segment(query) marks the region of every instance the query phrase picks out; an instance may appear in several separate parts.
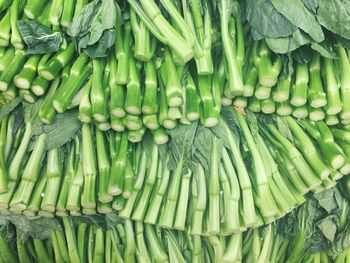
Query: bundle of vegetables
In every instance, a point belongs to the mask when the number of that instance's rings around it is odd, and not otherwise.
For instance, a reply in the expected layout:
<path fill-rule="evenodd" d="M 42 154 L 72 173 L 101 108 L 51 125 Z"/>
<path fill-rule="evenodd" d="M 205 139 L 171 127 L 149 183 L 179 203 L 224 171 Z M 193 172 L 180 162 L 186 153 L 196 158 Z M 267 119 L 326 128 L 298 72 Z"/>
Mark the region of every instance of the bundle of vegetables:
<path fill-rule="evenodd" d="M 127 132 L 118 133 L 113 131 L 105 133 L 88 124 L 81 125 L 76 118 L 77 112 L 72 110 L 58 115 L 51 125 L 40 122 L 40 103 L 15 105 L 15 100 L 3 108 L 0 132 L 1 144 L 0 209 L 30 216 L 40 215 L 46 217 L 100 213 L 107 214 L 117 210 L 120 217 L 157 225 L 161 227 L 186 230 L 192 234 L 227 235 L 271 222 L 283 216 L 304 201 L 303 195 L 310 191 L 320 191 L 333 186 L 338 179 L 349 172 L 349 143 L 336 144 L 347 140 L 349 132 L 342 128 L 330 130 L 323 121 L 315 123 L 302 120 L 301 125 L 291 117 L 270 119 L 259 116 L 260 123 L 254 114 L 230 107 L 224 107 L 219 124 L 214 128 L 210 129 L 196 123 L 189 125 L 180 125 L 173 130 L 142 134 Z"/>
<path fill-rule="evenodd" d="M 215 126 L 218 122 L 222 104 L 246 107 L 255 112 L 276 113 L 284 116 L 292 115 L 298 118 L 309 118 L 314 121 L 325 119 L 328 125 L 345 124 L 350 123 L 350 115 L 347 107 L 350 65 L 348 55 L 348 29 L 341 24 L 336 29 L 330 26 L 329 17 L 338 17 L 333 6 L 326 15 L 327 3 L 303 2 L 287 10 L 274 1 L 265 0 L 256 5 L 251 0 L 246 3 L 226 0 L 212 3 L 208 1 L 162 1 L 158 4 L 153 0 L 144 2 L 133 0 L 115 2 L 111 0 L 80 1 L 75 2 L 59 0 L 45 1 L 31 0 L 27 2 L 17 0 L 1 5 L 4 15 L 0 22 L 0 37 L 3 36 L 3 48 L 0 53 L 0 89 L 4 104 L 18 96 L 33 104 L 40 96 L 44 96 L 47 104 L 41 120 L 51 124 L 57 112 L 63 112 L 72 107 L 79 107 L 79 117 L 82 122 L 94 121 L 101 130 L 113 129 L 117 131 L 166 128 L 171 130 L 179 123 L 188 124 L 197 120 L 207 127 Z M 303 10 L 312 23 L 306 26 L 304 18 L 300 21 L 291 16 L 290 10 Z M 335 34 L 325 40 L 321 25 Z M 8 47 L 10 38 L 16 49 Z M 342 23 L 345 15 L 341 14 L 338 19 Z M 248 29 L 245 34 L 243 25 Z M 337 5 L 344 5 L 337 0 Z M 310 30 L 311 25 L 315 31 Z"/>
<path fill-rule="evenodd" d="M 260 79 L 259 73 L 254 73 L 251 68 L 248 69 L 247 76 L 255 74 L 256 81 L 249 84 L 254 93 L 254 96 L 249 98 L 235 98 L 233 105 L 246 107 L 255 112 L 261 112 L 269 114 L 276 112 L 280 115 L 285 116 L 292 115 L 298 118 L 308 118 L 314 121 L 326 119 L 327 125 L 335 125 L 339 123 L 348 124 L 349 122 L 347 106 L 347 96 L 348 78 L 350 67 L 347 50 L 340 44 L 337 47 L 339 59 L 332 59 L 325 57 L 321 57 L 315 52 L 311 52 L 311 56 L 302 61 L 295 60 L 290 57 L 289 64 L 284 71 L 278 76 L 278 80 L 275 86 L 271 88 L 263 84 L 264 80 Z"/>
<path fill-rule="evenodd" d="M 0 223 L 0 256 L 6 262 L 154 262 L 209 262 L 325 262 L 345 262 L 349 256 L 349 243 L 348 239 L 350 210 L 347 190 L 341 187 L 335 187 L 321 193 L 315 194 L 296 210 L 274 223 L 242 233 L 237 233 L 224 237 L 191 235 L 183 231 L 163 229 L 139 222 L 121 219 L 115 214 L 110 214 L 106 217 L 96 216 L 65 217 L 61 219 L 47 219 L 38 217 L 30 219 L 21 215 L 2 215 Z"/>

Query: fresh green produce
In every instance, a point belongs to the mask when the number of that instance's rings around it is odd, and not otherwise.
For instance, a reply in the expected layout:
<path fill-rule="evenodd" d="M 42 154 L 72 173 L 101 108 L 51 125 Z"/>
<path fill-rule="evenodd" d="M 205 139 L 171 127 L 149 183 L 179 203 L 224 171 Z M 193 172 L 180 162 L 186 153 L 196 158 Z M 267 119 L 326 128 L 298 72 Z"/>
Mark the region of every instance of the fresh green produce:
<path fill-rule="evenodd" d="M 313 121 L 325 120 L 328 125 L 349 124 L 350 118 L 347 107 L 347 78 L 350 68 L 348 45 L 346 41 L 349 37 L 348 30 L 341 24 L 340 29 L 330 25 L 330 14 L 334 14 L 340 22 L 346 21 L 346 15 L 334 13 L 337 9 L 324 2 L 300 3 L 286 9 L 278 2 L 264 0 L 255 5 L 253 0 L 243 3 L 224 0 L 213 3 L 209 1 L 136 1 L 95 0 L 90 2 L 81 0 L 76 2 L 59 0 L 42 2 L 35 0 L 24 3 L 13 1 L 0 22 L 4 24 L 4 39 L 15 38 L 17 43 L 24 44 L 25 52 L 11 48 L 8 41 L 4 41 L 5 50 L 0 53 L 0 85 L 1 95 L 7 103 L 18 96 L 27 102 L 34 103 L 42 96 L 46 97 L 46 108 L 54 108 L 41 119 L 49 124 L 53 121 L 57 112 L 63 112 L 70 108 L 79 107 L 79 119 L 85 123 L 96 122 L 96 126 L 103 131 L 110 129 L 120 132 L 127 130 L 139 137 L 148 129 L 157 132 L 158 128 L 173 129 L 179 124 L 188 124 L 198 120 L 208 128 L 218 124 L 222 105 L 233 105 L 237 107 L 246 107 L 252 111 L 301 118 L 308 118 Z M 18 13 L 15 18 L 19 37 L 10 33 L 13 26 L 11 12 L 17 7 Z M 292 16 L 291 10 L 304 12 L 310 23 L 303 19 L 299 20 Z M 337 37 L 325 38 L 324 29 L 328 30 Z M 61 83 L 58 88 L 52 82 L 61 77 Z M 344 4 L 337 0 L 335 6 L 340 7 Z"/>
<path fill-rule="evenodd" d="M 0 178 L 0 210 L 31 216 L 39 215 L 46 217 L 83 214 L 87 215 L 106 214 L 116 211 L 121 218 L 139 221 L 165 228 L 185 230 L 194 235 L 227 235 L 275 221 L 305 201 L 303 195 L 310 191 L 319 192 L 334 186 L 337 180 L 350 173 L 349 150 L 346 142 L 349 131 L 344 128 L 331 129 L 323 122 L 297 121 L 290 117 L 266 117 L 247 112 L 240 108 L 224 107 L 219 124 L 214 128 L 210 129 L 196 122 L 189 125 L 181 125 L 167 132 L 143 134 L 139 137 L 131 132 L 103 132 L 94 125 L 86 124 L 81 125 L 74 110 L 58 114 L 53 124 L 46 124 L 40 121 L 40 101 L 34 104 L 15 105 L 15 100 L 3 108 L 9 112 L 3 120 L 0 129 L 0 137 L 3 142 L 1 163 L 2 171 Z M 27 118 L 19 119 L 25 112 Z"/>
<path fill-rule="evenodd" d="M 347 189 L 338 186 L 309 197 L 305 203 L 295 210 L 274 223 L 250 230 L 244 233 L 237 233 L 224 237 L 190 235 L 183 231 L 163 229 L 135 221 L 121 219 L 114 213 L 104 216 L 99 215 L 91 216 L 79 216 L 50 219 L 37 217 L 31 219 L 20 215 L 2 214 L 2 218 L 0 230 L 0 255 L 6 262 L 10 262 L 30 260 L 30 262 L 42 261 L 49 262 L 85 262 L 89 260 L 107 262 L 147 262 L 158 261 L 171 262 L 287 262 L 346 262 L 349 256 L 348 228 L 349 224 L 349 193 Z"/>
<path fill-rule="evenodd" d="M 350 191 L 350 99 L 348 90 L 350 86 L 349 4 L 347 0 L 290 1 L 280 0 L 215 1 L 203 0 L 0 0 L 0 262 L 259 262 L 349 262 L 348 200 Z"/>

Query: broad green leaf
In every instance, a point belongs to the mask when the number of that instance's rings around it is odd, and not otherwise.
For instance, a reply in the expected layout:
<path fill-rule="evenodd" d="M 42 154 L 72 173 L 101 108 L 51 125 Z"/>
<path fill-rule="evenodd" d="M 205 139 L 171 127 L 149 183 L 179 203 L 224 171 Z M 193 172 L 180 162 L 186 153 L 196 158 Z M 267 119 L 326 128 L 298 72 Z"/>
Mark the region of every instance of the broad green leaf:
<path fill-rule="evenodd" d="M 335 221 L 335 215 L 330 215 L 321 220 L 317 222 L 316 226 L 320 229 L 323 235 L 331 242 L 333 242 L 335 238 L 337 230 L 337 225 Z"/>
<path fill-rule="evenodd" d="M 314 195 L 315 199 L 317 200 L 319 205 L 327 211 L 327 213 L 331 213 L 334 209 L 338 208 L 338 205 L 335 198 L 333 189 L 329 189 L 321 192 Z"/>
<path fill-rule="evenodd" d="M 292 34 L 297 28 L 287 19 L 275 9 L 270 0 L 247 0 L 246 11 L 247 20 L 251 25 L 259 34 L 264 36 L 273 38 L 286 37 Z"/>
<path fill-rule="evenodd" d="M 47 133 L 46 140 L 46 147 L 45 145 L 46 150 L 50 150 L 61 146 L 65 144 L 71 140 L 79 130 L 81 128 L 81 124 L 77 117 L 77 110 L 72 110 L 61 114 L 58 114 L 56 118 L 52 124 L 43 126 L 43 132 Z"/>
<path fill-rule="evenodd" d="M 316 0 L 302 0 L 302 1 L 307 8 L 313 13 L 315 14 L 318 6 L 318 0 L 314 1 Z"/>
<path fill-rule="evenodd" d="M 183 166 L 182 172 L 183 174 L 187 173 L 190 165 L 191 158 L 191 150 L 195 136 L 197 128 L 197 123 L 195 122 L 189 125 L 178 125 L 175 129 L 167 131 L 171 138 L 170 142 L 168 146 L 170 157 L 168 164 L 170 170 L 175 170 L 178 164 L 182 162 Z"/>
<path fill-rule="evenodd" d="M 291 52 L 306 44 L 310 43 L 311 39 L 308 35 L 301 31 L 301 30 L 297 29 L 291 36 L 283 38 L 266 38 L 266 42 L 271 50 L 276 53 L 284 54 L 287 53 Z"/>
<path fill-rule="evenodd" d="M 333 257 L 334 257 L 340 254 L 347 248 L 350 246 L 350 224 L 348 224 L 345 229 L 338 233 L 334 241 L 331 245 L 331 249 L 329 251 L 329 255 Z"/>
<path fill-rule="evenodd" d="M 341 36 L 347 39 L 350 39 L 350 2 L 342 0 L 319 0 L 319 5 L 317 11 L 317 18 L 320 24 L 332 32 Z"/>
<path fill-rule="evenodd" d="M 103 0 L 101 5 L 100 8 L 97 13 L 94 17 L 91 25 L 90 36 L 88 43 L 88 45 L 92 45 L 96 43 L 101 37 L 104 31 L 112 28 L 115 27 L 117 20 L 117 16 L 116 5 L 115 5 L 113 0 Z"/>
<path fill-rule="evenodd" d="M 330 43 L 326 41 L 324 41 L 319 43 L 313 42 L 312 41 L 311 48 L 314 50 L 318 52 L 321 56 L 333 59 L 336 59 L 337 57 L 337 56 L 336 52 L 332 50 L 332 47 Z"/>
<path fill-rule="evenodd" d="M 94 0 L 82 8 L 78 15 L 74 18 L 72 22 L 69 26 L 67 30 L 68 35 L 75 38 L 81 36 L 85 35 L 88 32 L 94 16 L 95 16 L 99 6 L 99 0 Z"/>
<path fill-rule="evenodd" d="M 100 38 L 98 42 L 93 45 L 88 45 L 85 50 L 86 53 L 91 59 L 105 57 L 108 55 L 108 49 L 115 44 L 115 29 L 107 29 L 109 30 L 104 31 L 101 38 Z"/>
<path fill-rule="evenodd" d="M 194 145 L 195 149 L 194 155 L 195 159 L 199 159 L 198 160 L 204 168 L 205 170 L 209 170 L 211 165 L 211 160 L 212 144 L 214 136 L 215 136 L 213 132 L 209 129 L 202 126 L 198 127 L 194 141 Z M 221 156 L 222 148 L 222 144 L 221 140 L 218 139 L 218 156 Z"/>
<path fill-rule="evenodd" d="M 22 38 L 26 45 L 26 52 L 29 54 L 42 54 L 56 52 L 59 50 L 62 43 L 64 39 L 62 32 L 58 31 L 54 31 L 44 26 L 38 22 L 34 20 L 17 20 L 17 26 Z"/>
<path fill-rule="evenodd" d="M 324 35 L 321 27 L 315 17 L 304 5 L 301 0 L 271 0 L 272 3 L 276 10 L 283 15 L 292 23 L 310 35 L 316 42 L 320 42 L 324 40 Z"/>

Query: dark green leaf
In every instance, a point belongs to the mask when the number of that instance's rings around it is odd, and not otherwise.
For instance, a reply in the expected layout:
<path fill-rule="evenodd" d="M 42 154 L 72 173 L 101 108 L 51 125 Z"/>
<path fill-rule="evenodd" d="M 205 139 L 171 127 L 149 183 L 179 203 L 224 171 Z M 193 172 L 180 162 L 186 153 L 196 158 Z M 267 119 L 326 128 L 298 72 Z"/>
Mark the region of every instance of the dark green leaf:
<path fill-rule="evenodd" d="M 298 215 L 299 231 L 303 231 L 305 235 L 306 238 L 310 238 L 312 236 L 313 232 L 314 225 L 314 221 L 316 217 L 317 211 L 317 203 L 316 201 L 311 199 L 302 206 L 301 207 L 298 211 Z"/>
<path fill-rule="evenodd" d="M 266 37 L 262 35 L 257 32 L 257 29 L 256 31 L 253 27 L 251 30 L 251 33 L 253 40 L 257 41 L 261 40 L 265 38 Z"/>
<path fill-rule="evenodd" d="M 336 216 L 334 215 L 330 215 L 317 222 L 316 226 L 320 229 L 323 235 L 331 242 L 333 242 L 335 238 L 337 229 L 337 225 L 335 221 L 334 221 Z"/>
<path fill-rule="evenodd" d="M 321 56 L 333 59 L 336 59 L 337 57 L 337 56 L 336 52 L 332 50 L 332 46 L 326 41 L 324 41 L 320 43 L 313 42 L 311 45 L 311 48 L 319 53 Z"/>
<path fill-rule="evenodd" d="M 338 205 L 335 198 L 333 189 L 329 189 L 321 192 L 314 195 L 315 199 L 317 200 L 319 205 L 323 208 L 329 213 L 331 213 L 334 209 L 338 208 Z"/>
<path fill-rule="evenodd" d="M 297 222 L 297 218 L 296 213 L 292 212 L 291 212 L 279 220 L 278 219 L 277 228 L 277 233 L 287 239 L 291 239 L 294 235 L 295 236 L 298 230 Z"/>
<path fill-rule="evenodd" d="M 271 0 L 274 7 L 277 11 L 283 15 L 292 23 L 310 35 L 316 42 L 320 42 L 324 40 L 324 35 L 321 27 L 315 17 L 303 4 L 300 0 Z"/>
<path fill-rule="evenodd" d="M 313 54 L 313 52 L 310 46 L 304 46 L 300 48 L 291 53 L 291 57 L 299 63 L 307 63 L 311 61 Z"/>
<path fill-rule="evenodd" d="M 112 46 L 114 45 L 115 39 L 115 29 L 111 29 L 104 31 L 104 32 L 98 42 L 93 45 L 89 46 L 86 47 L 85 51 L 89 57 L 93 59 L 96 58 L 106 57 L 108 54 L 108 49 Z"/>
<path fill-rule="evenodd" d="M 291 35 L 291 36 L 283 38 L 266 38 L 266 42 L 271 50 L 277 53 L 283 54 L 291 52 L 306 44 L 310 43 L 311 39 L 307 34 L 298 29 Z"/>
<path fill-rule="evenodd" d="M 90 36 L 88 43 L 88 45 L 92 45 L 96 43 L 101 37 L 104 31 L 112 28 L 115 27 L 117 20 L 117 16 L 116 5 L 115 5 L 113 0 L 103 0 L 101 6 L 98 11 L 96 15 L 94 17 L 91 25 Z"/>
<path fill-rule="evenodd" d="M 178 125 L 175 129 L 167 131 L 171 138 L 170 142 L 168 146 L 170 157 L 168 164 L 170 170 L 175 170 L 179 163 L 183 163 L 183 167 L 182 170 L 183 174 L 187 173 L 190 165 L 191 150 L 196 132 L 197 128 L 197 123 L 195 122 L 190 125 Z"/>
<path fill-rule="evenodd" d="M 46 140 L 46 147 L 45 145 L 46 150 L 49 150 L 60 147 L 70 141 L 81 127 L 81 122 L 77 119 L 77 110 L 71 110 L 58 115 L 52 124 L 43 126 L 43 132 L 47 133 Z"/>
<path fill-rule="evenodd" d="M 286 37 L 292 34 L 297 28 L 281 14 L 275 9 L 270 0 L 247 0 L 246 13 L 248 21 L 257 33 L 266 37 L 277 38 L 282 37 Z"/>
<path fill-rule="evenodd" d="M 209 170 L 211 165 L 211 156 L 213 139 L 215 135 L 214 134 L 210 129 L 203 127 L 205 126 L 202 126 L 198 127 L 194 141 L 194 145 L 195 149 L 194 156 L 201 164 L 204 168 L 205 170 Z M 222 148 L 222 144 L 221 140 L 218 139 L 218 156 L 221 156 Z"/>
<path fill-rule="evenodd" d="M 22 38 L 26 45 L 26 52 L 29 54 L 42 54 L 56 52 L 59 50 L 62 43 L 64 39 L 62 32 L 58 31 L 54 31 L 46 27 L 38 22 L 34 20 L 17 20 L 17 26 Z"/>
<path fill-rule="evenodd" d="M 93 17 L 95 16 L 99 6 L 99 0 L 94 0 L 82 8 L 78 15 L 74 18 L 72 22 L 69 26 L 67 30 L 68 35 L 75 38 L 81 36 L 82 36 L 89 32 L 91 23 L 92 23 Z"/>
<path fill-rule="evenodd" d="M 319 0 L 319 5 L 317 11 L 317 18 L 320 24 L 332 32 L 337 34 L 347 39 L 350 39 L 350 2 L 342 0 Z"/>
<path fill-rule="evenodd" d="M 345 229 L 338 233 L 334 241 L 331 246 L 331 248 L 329 252 L 330 256 L 335 256 L 341 254 L 344 250 L 350 246 L 350 224 L 348 224 Z"/>
<path fill-rule="evenodd" d="M 105 216 L 103 215 L 98 214 L 90 216 L 86 215 L 75 217 L 72 218 L 73 222 L 80 222 L 89 224 L 94 225 L 98 227 L 106 227 L 106 223 Z"/>

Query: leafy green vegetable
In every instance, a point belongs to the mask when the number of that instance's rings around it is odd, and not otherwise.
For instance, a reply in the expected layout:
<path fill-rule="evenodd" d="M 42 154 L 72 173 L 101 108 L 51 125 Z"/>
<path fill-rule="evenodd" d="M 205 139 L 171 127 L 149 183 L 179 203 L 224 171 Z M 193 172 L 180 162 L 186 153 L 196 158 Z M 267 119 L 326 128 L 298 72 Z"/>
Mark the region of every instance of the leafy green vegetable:
<path fill-rule="evenodd" d="M 98 42 L 92 45 L 88 45 L 85 50 L 85 51 L 91 59 L 92 58 L 99 58 L 104 57 L 108 55 L 108 49 L 114 45 L 115 41 L 115 31 L 114 29 L 110 29 L 105 31 L 104 31 L 101 37 L 98 41 Z"/>
<path fill-rule="evenodd" d="M 88 45 L 92 45 L 96 43 L 101 37 L 104 31 L 112 28 L 115 27 L 117 19 L 117 14 L 115 5 L 114 0 L 103 0 L 100 8 L 93 18 L 91 25 L 90 37 L 89 38 Z"/>
<path fill-rule="evenodd" d="M 46 27 L 35 20 L 17 20 L 17 26 L 23 40 L 27 46 L 26 51 L 29 54 L 42 54 L 56 52 L 59 50 L 61 45 L 64 41 L 64 37 L 62 32 L 58 31 L 54 31 Z"/>
<path fill-rule="evenodd" d="M 292 35 L 288 37 L 272 38 L 266 38 L 266 41 L 268 45 L 271 50 L 277 53 L 281 53 L 282 54 L 291 52 L 297 49 L 302 46 L 310 43 L 311 42 L 311 38 L 305 33 L 299 29 L 295 30 Z"/>
<path fill-rule="evenodd" d="M 187 173 L 190 165 L 191 150 L 192 146 L 195 136 L 197 128 L 197 123 L 195 122 L 190 125 L 181 125 L 172 130 L 169 130 L 168 133 L 172 139 L 168 145 L 168 149 L 170 152 L 170 157 L 168 165 L 170 170 L 175 170 L 180 161 L 182 164 L 183 162 L 182 171 L 183 174 Z"/>
<path fill-rule="evenodd" d="M 295 25 L 296 25 L 310 35 L 316 42 L 320 42 L 324 40 L 324 35 L 321 27 L 318 23 L 315 17 L 310 12 L 303 4 L 300 0 L 271 0 L 272 3 L 276 10 L 286 17 L 290 21 Z"/>
<path fill-rule="evenodd" d="M 275 38 L 286 37 L 290 36 L 297 28 L 296 26 L 291 23 L 288 19 L 278 12 L 272 4 L 270 0 L 247 0 L 246 12 L 247 18 L 249 22 L 257 32 L 265 37 Z"/>
<path fill-rule="evenodd" d="M 107 51 L 115 43 L 115 28 L 119 20 L 121 15 L 119 7 L 113 0 L 94 0 L 82 8 L 79 14 L 74 18 L 67 31 L 70 36 L 77 39 L 77 45 L 79 50 L 84 49 L 90 58 L 98 58 L 107 56 Z"/>
<path fill-rule="evenodd" d="M 318 0 L 317 18 L 320 24 L 332 32 L 337 34 L 347 39 L 350 39 L 350 26 L 349 28 L 350 20 L 350 5 L 349 1 L 337 0 Z"/>

